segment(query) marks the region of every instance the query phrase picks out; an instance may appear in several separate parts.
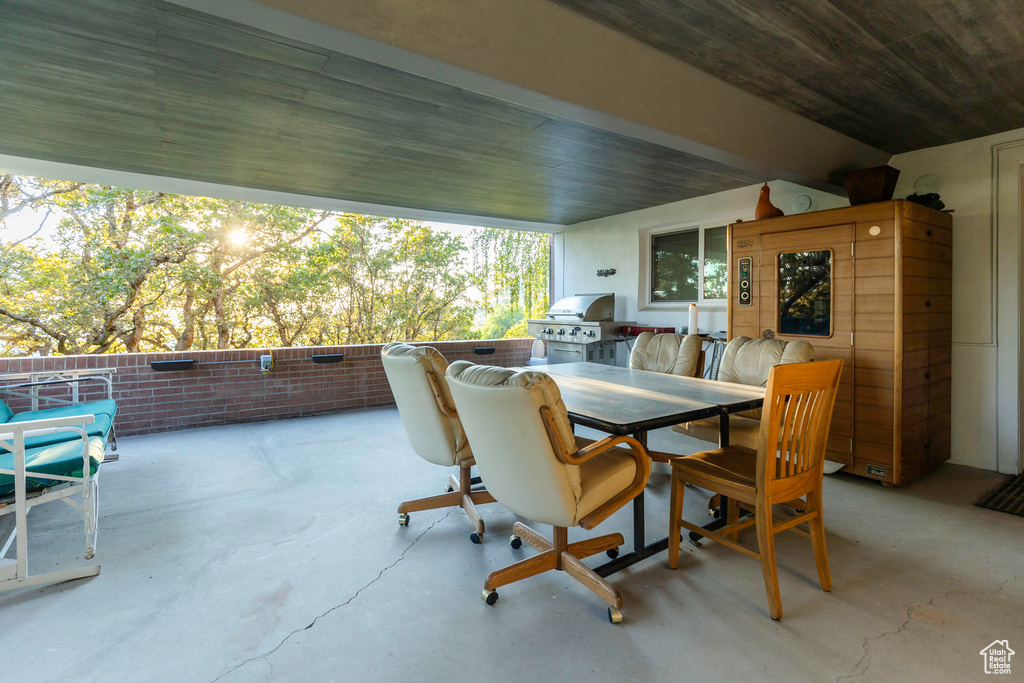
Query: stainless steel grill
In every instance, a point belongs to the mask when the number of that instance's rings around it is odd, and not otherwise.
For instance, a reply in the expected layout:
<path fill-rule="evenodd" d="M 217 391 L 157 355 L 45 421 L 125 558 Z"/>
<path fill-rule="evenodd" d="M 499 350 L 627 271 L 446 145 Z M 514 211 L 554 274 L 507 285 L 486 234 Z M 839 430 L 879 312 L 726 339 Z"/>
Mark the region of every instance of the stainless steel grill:
<path fill-rule="evenodd" d="M 548 310 L 545 318 L 528 320 L 528 331 L 530 335 L 546 342 L 548 350 L 548 362 L 552 364 L 584 361 L 616 365 L 616 344 L 621 338 L 619 327 L 636 323 L 613 320 L 615 308 L 614 294 L 578 294 L 557 301 Z"/>

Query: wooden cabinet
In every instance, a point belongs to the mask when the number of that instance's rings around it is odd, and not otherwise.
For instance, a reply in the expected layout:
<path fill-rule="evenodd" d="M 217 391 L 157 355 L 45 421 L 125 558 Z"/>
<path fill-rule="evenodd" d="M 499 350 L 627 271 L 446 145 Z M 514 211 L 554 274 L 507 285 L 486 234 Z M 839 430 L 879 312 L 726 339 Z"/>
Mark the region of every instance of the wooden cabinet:
<path fill-rule="evenodd" d="M 906 483 L 950 457 L 952 253 L 952 223 L 950 215 L 900 200 L 729 225 L 729 336 L 772 337 L 784 340 L 805 339 L 815 347 L 815 359 L 841 358 L 846 362 L 832 424 L 827 458 L 846 464 L 846 471 L 898 485 Z"/>

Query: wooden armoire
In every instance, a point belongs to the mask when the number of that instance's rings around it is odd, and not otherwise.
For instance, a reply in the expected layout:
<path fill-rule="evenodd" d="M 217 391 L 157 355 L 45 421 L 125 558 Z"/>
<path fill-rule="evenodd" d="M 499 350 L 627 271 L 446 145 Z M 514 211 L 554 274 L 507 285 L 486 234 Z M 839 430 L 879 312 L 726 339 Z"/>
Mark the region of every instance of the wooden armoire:
<path fill-rule="evenodd" d="M 846 362 L 831 427 L 827 459 L 846 464 L 845 471 L 893 485 L 903 485 L 950 457 L 952 253 L 952 216 L 901 199 L 729 225 L 729 268 L 728 335 L 810 341 L 817 360 L 840 358 Z"/>

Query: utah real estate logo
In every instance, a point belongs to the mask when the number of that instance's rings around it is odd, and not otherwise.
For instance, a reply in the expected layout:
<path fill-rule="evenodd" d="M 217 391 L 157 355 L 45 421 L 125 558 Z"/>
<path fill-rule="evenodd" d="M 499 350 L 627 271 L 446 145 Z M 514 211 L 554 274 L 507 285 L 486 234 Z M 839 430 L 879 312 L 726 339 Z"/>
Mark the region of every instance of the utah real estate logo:
<path fill-rule="evenodd" d="M 1016 653 L 1008 647 L 1008 640 L 996 640 L 979 652 L 984 658 L 984 674 L 1011 674 L 1011 666 L 1010 659 Z"/>

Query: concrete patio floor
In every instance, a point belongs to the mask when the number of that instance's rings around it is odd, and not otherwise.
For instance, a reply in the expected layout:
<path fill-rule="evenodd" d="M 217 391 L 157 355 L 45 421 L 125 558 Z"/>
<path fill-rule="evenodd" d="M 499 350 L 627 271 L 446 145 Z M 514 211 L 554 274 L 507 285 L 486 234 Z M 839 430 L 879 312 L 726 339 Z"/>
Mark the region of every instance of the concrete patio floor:
<path fill-rule="evenodd" d="M 461 510 L 414 513 L 408 529 L 396 525 L 398 502 L 441 492 L 448 472 L 413 455 L 394 408 L 283 421 L 229 426 L 120 439 L 121 461 L 102 466 L 99 558 L 103 573 L 95 579 L 0 594 L 0 646 L 7 681 L 154 681 L 565 680 L 835 681 L 964 680 L 984 678 L 980 650 L 998 638 L 1024 653 L 1024 518 L 976 508 L 971 503 L 1002 479 L 991 473 L 949 465 L 900 490 L 841 474 L 825 478 L 826 527 L 835 590 L 820 593 L 809 542 L 791 533 L 777 538 L 784 621 L 770 622 L 758 563 L 722 547 L 684 545 L 680 570 L 667 570 L 664 553 L 611 578 L 625 598 L 626 623 L 609 625 L 603 602 L 559 571 L 504 587 L 497 605 L 489 608 L 479 597 L 486 573 L 533 552 L 508 546 L 514 515 L 493 504 L 481 509 L 489 531 L 482 546 L 469 542 L 470 526 Z M 84 565 L 80 520 L 71 509 L 55 503 L 39 507 L 29 517 L 32 570 Z M 656 465 L 647 491 L 648 536 L 667 533 L 668 468 Z M 651 447 L 683 453 L 699 450 L 702 444 L 665 430 L 651 436 Z M 631 513 L 627 506 L 594 532 L 570 529 L 570 539 L 621 530 L 630 543 Z M 687 517 L 706 520 L 706 496 L 696 490 L 687 494 Z"/>

